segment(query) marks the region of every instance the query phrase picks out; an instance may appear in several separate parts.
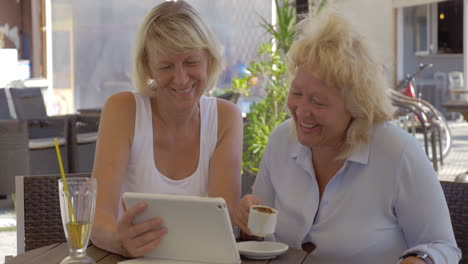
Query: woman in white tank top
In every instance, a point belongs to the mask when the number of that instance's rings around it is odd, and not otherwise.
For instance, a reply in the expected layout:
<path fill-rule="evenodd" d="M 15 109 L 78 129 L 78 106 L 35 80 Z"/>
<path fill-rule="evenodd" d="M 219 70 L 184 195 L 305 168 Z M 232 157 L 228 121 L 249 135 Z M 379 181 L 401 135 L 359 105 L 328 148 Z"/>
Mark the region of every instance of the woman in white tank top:
<path fill-rule="evenodd" d="M 97 204 L 92 239 L 95 245 L 109 251 L 131 257 L 139 257 L 155 248 L 168 230 L 159 228 L 163 220 L 156 218 L 136 225 L 132 223 L 135 216 L 144 211 L 146 206 L 142 204 L 126 209 L 121 207 L 121 195 L 124 191 L 221 197 L 225 199 L 230 213 L 240 199 L 240 177 L 242 146 L 242 119 L 238 108 L 228 101 L 202 96 L 205 90 L 215 84 L 222 66 L 221 48 L 214 35 L 191 6 L 183 1 L 163 3 L 152 9 L 144 19 L 137 35 L 134 63 L 134 82 L 137 92 L 121 92 L 108 98 L 102 110 L 93 175 L 98 181 Z"/>

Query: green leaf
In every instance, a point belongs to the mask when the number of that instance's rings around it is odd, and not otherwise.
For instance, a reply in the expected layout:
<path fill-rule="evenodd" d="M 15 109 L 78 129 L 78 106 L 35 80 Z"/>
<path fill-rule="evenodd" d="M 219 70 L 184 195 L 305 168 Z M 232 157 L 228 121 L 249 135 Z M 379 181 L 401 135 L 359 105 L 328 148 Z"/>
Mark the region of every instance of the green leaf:
<path fill-rule="evenodd" d="M 326 8 L 328 4 L 328 0 L 322 0 L 322 2 L 321 2 L 317 11 L 316 15 L 318 15 Z"/>

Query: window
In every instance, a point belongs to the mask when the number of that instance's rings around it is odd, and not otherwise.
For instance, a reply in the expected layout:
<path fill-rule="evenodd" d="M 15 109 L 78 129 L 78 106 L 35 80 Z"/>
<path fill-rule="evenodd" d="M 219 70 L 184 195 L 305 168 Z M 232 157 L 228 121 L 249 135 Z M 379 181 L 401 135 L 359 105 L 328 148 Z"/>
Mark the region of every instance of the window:
<path fill-rule="evenodd" d="M 411 7 L 411 14 L 414 33 L 414 50 L 416 55 L 443 54 L 463 54 L 463 0 L 449 0 L 442 2 Z"/>
<path fill-rule="evenodd" d="M 442 2 L 437 4 L 437 18 L 438 23 L 437 38 L 437 53 L 443 53 L 441 54 L 452 53 L 463 53 L 463 1 L 459 0 L 453 1 Z"/>
<path fill-rule="evenodd" d="M 414 43 L 414 47 L 416 54 L 421 55 L 425 54 L 429 54 L 429 49 L 428 45 L 429 41 L 429 36 L 428 32 L 429 28 L 429 5 L 422 5 L 414 7 L 414 17 L 415 21 L 414 26 L 415 32 L 414 34 L 415 38 Z"/>

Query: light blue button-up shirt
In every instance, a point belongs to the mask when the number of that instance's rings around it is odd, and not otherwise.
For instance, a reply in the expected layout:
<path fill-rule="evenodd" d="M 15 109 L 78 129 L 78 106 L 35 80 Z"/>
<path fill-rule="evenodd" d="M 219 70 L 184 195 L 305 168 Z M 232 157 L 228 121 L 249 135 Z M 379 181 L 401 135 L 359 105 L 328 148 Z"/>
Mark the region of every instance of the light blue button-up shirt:
<path fill-rule="evenodd" d="M 294 122 L 288 119 L 274 130 L 270 137 L 269 143 L 264 153 L 259 172 L 253 187 L 253 194 L 257 195 L 262 202 L 279 210 L 275 235 L 271 239 L 285 243 L 292 247 L 300 248 L 303 242 L 313 242 L 317 247 L 310 255 L 313 264 L 354 263 L 397 263 L 400 256 L 410 251 L 422 251 L 428 253 L 435 264 L 457 264 L 462 255 L 455 242 L 448 209 L 438 178 L 420 144 L 412 135 L 395 126 L 388 124 L 377 125 L 369 131 L 370 139 L 368 144 L 362 144 L 347 160 L 344 165 L 328 183 L 321 199 L 312 162 L 312 154 L 309 148 L 299 143 L 292 127 Z"/>

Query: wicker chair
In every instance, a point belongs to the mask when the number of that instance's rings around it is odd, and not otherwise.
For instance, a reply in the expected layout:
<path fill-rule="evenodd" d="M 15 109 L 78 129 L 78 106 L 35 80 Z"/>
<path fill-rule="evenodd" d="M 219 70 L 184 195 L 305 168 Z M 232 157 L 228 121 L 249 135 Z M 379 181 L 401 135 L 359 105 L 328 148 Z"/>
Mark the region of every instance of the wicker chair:
<path fill-rule="evenodd" d="M 41 90 L 40 88 L 10 88 L 9 91 L 12 99 L 16 114 L 17 119 L 34 119 L 47 117 L 47 114 Z"/>
<path fill-rule="evenodd" d="M 93 167 L 98 129 L 100 120 L 99 116 L 75 116 L 69 118 L 69 136 L 67 141 L 69 142 L 68 148 L 69 158 L 69 171 L 75 173 L 90 173 Z"/>
<path fill-rule="evenodd" d="M 60 119 L 48 118 L 46 119 L 41 119 L 27 120 L 28 126 L 28 134 L 29 144 L 30 173 L 27 175 L 35 175 L 56 174 L 60 173 L 59 167 L 57 161 L 55 146 L 53 138 L 57 138 L 59 142 L 60 150 L 62 157 L 65 172 L 68 172 L 68 141 L 67 143 L 68 130 L 67 119 Z"/>
<path fill-rule="evenodd" d="M 14 177 L 18 175 L 35 175 L 60 173 L 53 138 L 57 137 L 59 141 L 61 153 L 63 157 L 67 157 L 67 147 L 65 138 L 66 132 L 66 123 L 62 120 L 0 120 L 0 158 L 0 179 L 2 183 L 0 186 L 0 195 L 8 195 L 14 193 Z M 68 171 L 68 162 L 65 158 L 63 163 L 65 171 Z"/>
<path fill-rule="evenodd" d="M 468 264 L 468 183 L 454 182 L 446 182 L 442 181 L 441 183 L 449 209 L 453 228 L 455 236 L 458 246 L 461 250 L 463 255 L 460 264 Z"/>
<path fill-rule="evenodd" d="M 58 190 L 58 180 L 62 176 L 58 175 L 39 175 L 34 176 L 16 176 L 16 202 L 17 232 L 17 253 L 20 254 L 27 251 L 55 243 L 60 243 L 66 241 L 61 218 Z M 90 177 L 90 174 L 68 174 L 67 177 Z"/>
<path fill-rule="evenodd" d="M 67 140 L 68 134 L 68 116 L 62 116 L 48 117 L 41 90 L 40 88 L 10 88 L 9 92 L 11 96 L 16 114 L 17 119 L 22 120 L 27 120 L 28 124 L 28 132 L 30 155 L 30 171 L 27 175 L 52 174 L 60 172 L 56 162 L 55 146 L 52 138 L 58 138 L 59 143 L 61 150 L 65 172 L 68 172 L 68 144 Z"/>
<path fill-rule="evenodd" d="M 3 120 L 8 119 L 12 119 L 9 108 L 5 89 L 4 88 L 0 88 L 0 119 Z"/>
<path fill-rule="evenodd" d="M 29 174 L 30 170 L 28 142 L 28 129 L 26 121 L 16 120 L 0 120 L 0 183 L 0 195 L 8 195 L 14 193 L 15 186 L 14 179 L 15 175 L 20 175 Z"/>

